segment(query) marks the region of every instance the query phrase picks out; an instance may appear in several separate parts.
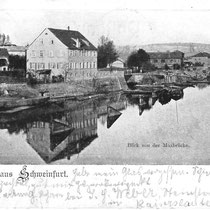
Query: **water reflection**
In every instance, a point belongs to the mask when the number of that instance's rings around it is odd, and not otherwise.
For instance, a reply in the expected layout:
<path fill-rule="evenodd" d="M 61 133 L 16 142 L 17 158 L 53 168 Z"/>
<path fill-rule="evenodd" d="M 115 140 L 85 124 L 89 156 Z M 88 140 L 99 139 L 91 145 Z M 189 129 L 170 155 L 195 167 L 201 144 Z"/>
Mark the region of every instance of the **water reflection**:
<path fill-rule="evenodd" d="M 7 129 L 10 134 L 14 133 L 18 134 L 23 130 L 26 135 L 26 141 L 40 156 L 47 164 L 57 160 L 65 158 L 70 159 L 73 154 L 78 154 L 90 144 L 98 137 L 97 132 L 97 118 L 103 116 L 107 117 L 108 110 L 106 106 L 110 106 L 117 110 L 121 110 L 125 109 L 127 105 L 125 102 L 125 96 L 119 94 L 115 94 L 105 98 L 101 98 L 98 100 L 93 100 L 82 102 L 67 102 L 56 105 L 55 104 L 48 107 L 44 107 L 13 114 L 1 114 L 0 125 L 0 129 Z"/>
<path fill-rule="evenodd" d="M 146 119 L 142 115 L 144 111 L 148 111 L 158 104 L 164 105 L 174 100 L 176 101 L 182 99 L 184 96 L 184 91 L 181 89 L 167 90 L 160 92 L 159 94 L 153 93 L 147 95 L 137 94 L 124 95 L 119 93 L 110 95 L 106 97 L 93 100 L 88 100 L 81 102 L 65 102 L 58 104 L 53 104 L 47 107 L 36 108 L 15 113 L 6 114 L 0 113 L 0 129 L 7 129 L 9 134 L 15 134 L 19 135 L 23 131 L 25 135 L 25 140 L 36 153 L 47 163 L 53 163 L 64 159 L 70 163 L 73 158 L 77 158 L 79 154 L 88 150 L 88 148 L 92 148 L 91 152 L 93 153 L 97 152 L 95 148 L 104 150 L 104 145 L 109 145 L 109 141 L 111 141 L 109 134 L 113 132 L 112 137 L 120 140 L 124 137 L 120 134 L 125 131 L 123 126 L 129 126 L 130 130 L 126 131 L 129 135 L 129 141 L 139 139 L 147 139 L 144 136 L 146 128 L 146 122 L 142 128 L 144 129 L 139 129 L 138 123 L 142 123 L 141 119 Z M 148 126 L 152 133 L 150 137 L 155 136 L 155 138 L 163 139 L 158 137 L 160 128 L 154 130 L 154 135 L 150 126 Z M 124 142 L 121 142 L 116 145 L 110 147 L 106 150 L 116 150 Z M 148 117 L 148 123 L 156 119 L 153 117 Z M 171 110 L 165 115 L 169 117 L 173 114 Z M 139 115 L 134 111 L 138 108 Z M 130 113 L 125 120 L 126 113 Z M 169 128 L 169 132 L 175 130 Z M 135 136 L 131 136 L 136 132 Z M 142 138 L 138 137 L 142 134 Z M 96 143 L 96 147 L 92 146 Z M 107 142 L 104 141 L 107 137 Z M 102 148 L 99 147 L 102 143 Z M 3 148 L 1 153 L 3 153 L 4 148 Z M 0 162 L 2 157 L 0 155 Z M 158 135 L 156 132 L 158 129 Z M 164 129 L 162 132 L 166 132 Z M 116 131 L 119 131 L 117 135 Z M 138 119 L 135 118 L 136 115 Z"/>
<path fill-rule="evenodd" d="M 155 105 L 156 101 L 158 101 L 163 105 L 164 105 L 170 102 L 172 99 L 176 101 L 183 98 L 184 97 L 184 93 L 183 89 L 179 89 L 171 90 L 163 89 L 160 93 L 156 94 L 157 93 L 153 93 L 149 95 L 143 94 L 133 94 L 127 95 L 127 97 L 129 104 L 134 105 L 138 105 L 139 111 L 139 115 L 141 116 L 145 110 L 149 110 Z"/>

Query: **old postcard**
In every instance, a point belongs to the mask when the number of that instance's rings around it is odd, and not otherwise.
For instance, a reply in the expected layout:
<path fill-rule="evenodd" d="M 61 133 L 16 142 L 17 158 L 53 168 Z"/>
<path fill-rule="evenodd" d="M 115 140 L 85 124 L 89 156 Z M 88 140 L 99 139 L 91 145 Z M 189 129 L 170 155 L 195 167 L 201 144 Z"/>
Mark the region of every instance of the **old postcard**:
<path fill-rule="evenodd" d="M 102 208 L 117 209 L 121 208 L 154 209 L 210 209 L 210 110 L 210 28 L 210 2 L 194 0 L 146 0 L 108 0 L 104 1 L 88 0 L 18 0 L 0 0 L 0 172 L 0 208 L 19 209 L 69 209 Z"/>

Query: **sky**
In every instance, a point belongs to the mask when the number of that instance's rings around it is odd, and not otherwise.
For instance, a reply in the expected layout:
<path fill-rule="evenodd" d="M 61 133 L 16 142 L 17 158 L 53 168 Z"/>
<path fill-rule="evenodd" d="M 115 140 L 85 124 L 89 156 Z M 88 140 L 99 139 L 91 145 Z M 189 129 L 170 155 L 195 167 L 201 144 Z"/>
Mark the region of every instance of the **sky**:
<path fill-rule="evenodd" d="M 210 44 L 210 0 L 117 0 L 34 0 L 0 0 L 0 33 L 4 33 L 9 35 L 12 42 L 18 45 L 23 45 L 30 44 L 44 29 L 49 27 L 53 28 L 66 29 L 69 25 L 71 30 L 78 30 L 85 36 L 97 47 L 100 36 L 104 35 L 113 40 L 115 45 L 140 45 L 156 43 L 185 42 L 205 43 Z"/>

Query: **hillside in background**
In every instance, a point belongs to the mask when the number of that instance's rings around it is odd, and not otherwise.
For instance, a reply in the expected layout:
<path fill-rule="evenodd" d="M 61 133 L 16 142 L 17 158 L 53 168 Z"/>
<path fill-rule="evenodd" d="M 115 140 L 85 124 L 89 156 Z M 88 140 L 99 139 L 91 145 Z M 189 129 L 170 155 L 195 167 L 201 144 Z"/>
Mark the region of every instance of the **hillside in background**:
<path fill-rule="evenodd" d="M 118 51 L 119 55 L 122 59 L 126 61 L 130 53 L 141 48 L 142 49 L 143 49 L 147 52 L 160 52 L 173 51 L 178 50 L 184 52 L 186 57 L 196 54 L 200 52 L 206 52 L 210 53 L 210 44 L 196 43 L 158 43 L 156 44 L 141 45 L 131 46 L 118 46 L 116 47 Z"/>

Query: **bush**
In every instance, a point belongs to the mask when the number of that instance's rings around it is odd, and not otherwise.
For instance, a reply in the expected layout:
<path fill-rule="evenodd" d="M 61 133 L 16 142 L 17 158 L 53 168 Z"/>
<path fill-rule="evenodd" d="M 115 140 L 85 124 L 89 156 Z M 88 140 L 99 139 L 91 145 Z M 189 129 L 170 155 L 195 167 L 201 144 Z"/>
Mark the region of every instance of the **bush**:
<path fill-rule="evenodd" d="M 27 80 L 27 84 L 32 85 L 36 85 L 38 82 L 36 78 L 31 74 L 29 72 Z"/>
<path fill-rule="evenodd" d="M 56 76 L 52 76 L 52 82 L 55 83 L 60 82 L 64 82 L 64 76 L 60 75 Z"/>
<path fill-rule="evenodd" d="M 151 72 L 156 70 L 156 67 L 152 64 L 149 62 L 145 62 L 147 63 L 144 63 L 142 67 L 143 73 L 146 72 Z"/>

